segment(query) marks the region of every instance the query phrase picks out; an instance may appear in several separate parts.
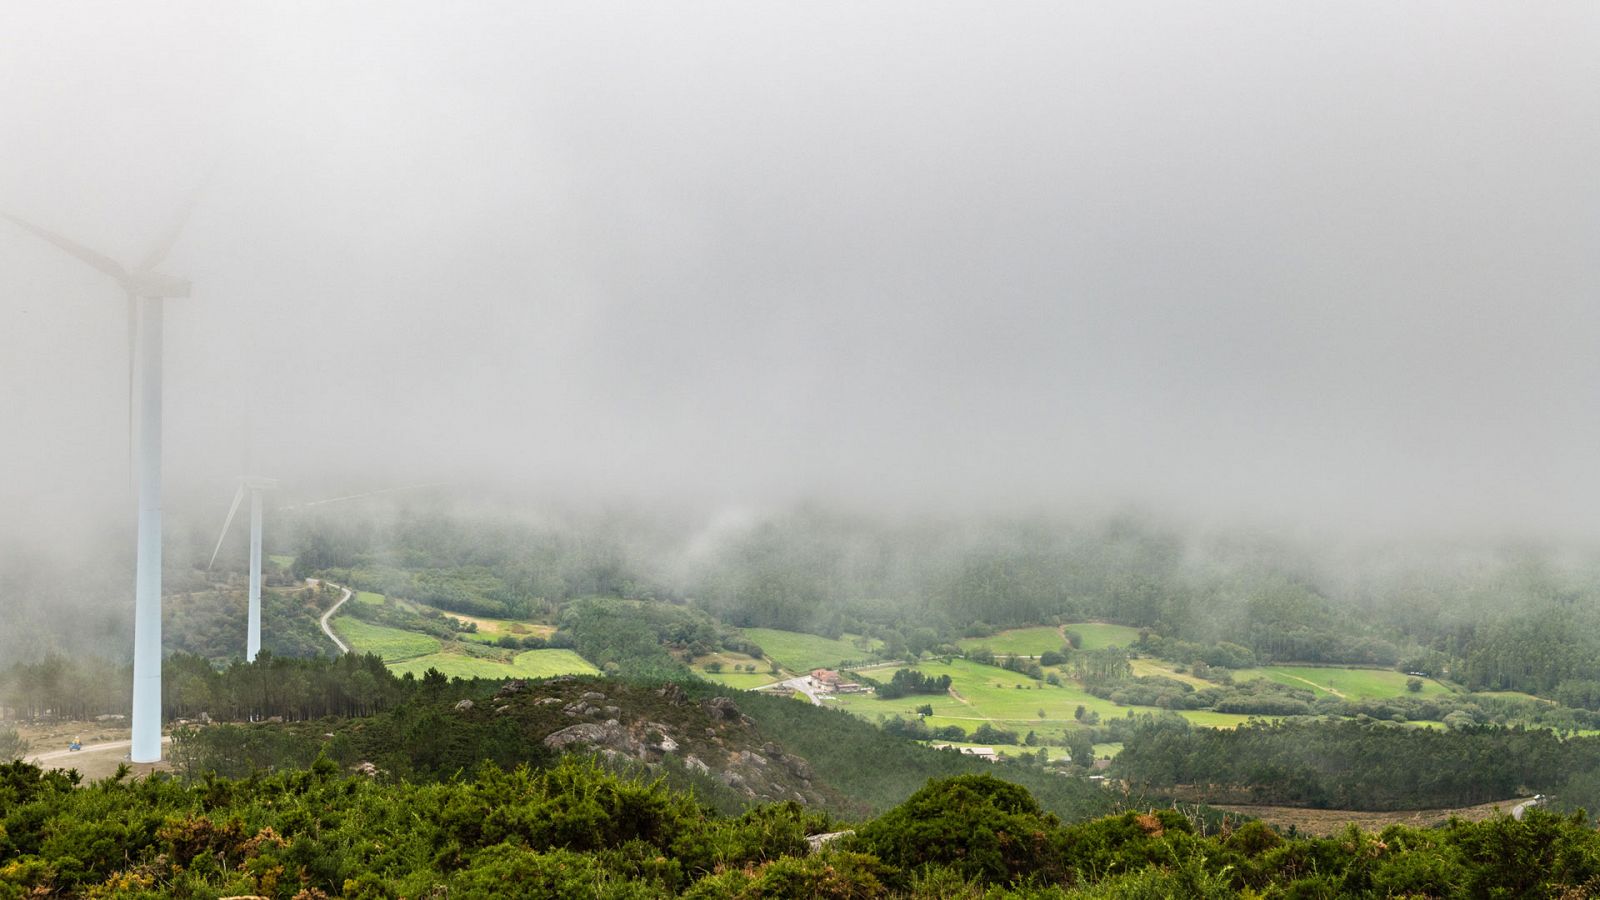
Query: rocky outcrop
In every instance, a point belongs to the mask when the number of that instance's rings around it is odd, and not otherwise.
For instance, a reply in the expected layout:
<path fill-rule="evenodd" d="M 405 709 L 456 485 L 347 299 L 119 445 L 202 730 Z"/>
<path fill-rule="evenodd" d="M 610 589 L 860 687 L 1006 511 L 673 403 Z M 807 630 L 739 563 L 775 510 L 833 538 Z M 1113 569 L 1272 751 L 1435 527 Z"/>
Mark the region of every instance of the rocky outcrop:
<path fill-rule="evenodd" d="M 843 831 L 813 835 L 808 835 L 806 839 L 809 851 L 813 853 L 820 852 L 824 846 L 834 841 L 853 834 L 854 830 Z"/>
<path fill-rule="evenodd" d="M 495 695 L 495 699 L 503 699 L 524 692 L 528 690 L 528 683 L 524 680 L 516 679 L 507 682 L 499 689 Z"/>
<path fill-rule="evenodd" d="M 558 751 L 578 749 L 606 751 L 641 759 L 647 748 L 616 720 L 612 719 L 602 723 L 587 723 L 571 726 L 551 734 L 544 739 L 545 746 Z"/>
<path fill-rule="evenodd" d="M 575 679 L 511 682 L 499 688 L 492 700 L 458 710 L 462 718 L 510 720 L 532 742 L 555 752 L 597 755 L 609 764 L 655 771 L 664 766 L 678 767 L 691 776 L 715 780 L 728 789 L 755 802 L 797 800 L 807 803 L 825 802 L 832 790 L 816 782 L 809 763 L 762 737 L 734 700 L 724 696 L 698 700 L 677 683 L 652 687 L 589 677 Z"/>
<path fill-rule="evenodd" d="M 742 714 L 731 699 L 719 696 L 706 701 L 703 705 L 706 710 L 714 720 L 751 724 L 752 720 Z"/>

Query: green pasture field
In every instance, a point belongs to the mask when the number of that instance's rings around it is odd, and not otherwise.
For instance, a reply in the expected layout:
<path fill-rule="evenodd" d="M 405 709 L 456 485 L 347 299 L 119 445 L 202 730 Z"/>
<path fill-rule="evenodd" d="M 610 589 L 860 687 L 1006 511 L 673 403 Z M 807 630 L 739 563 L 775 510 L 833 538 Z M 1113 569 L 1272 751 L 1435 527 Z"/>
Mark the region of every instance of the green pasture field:
<path fill-rule="evenodd" d="M 1035 626 L 1027 628 L 1011 629 L 986 637 L 965 638 L 957 642 L 957 646 L 966 651 L 982 648 L 988 648 L 997 655 L 1011 655 L 1038 656 L 1047 651 L 1062 649 L 1066 642 L 1059 628 L 1052 626 Z"/>
<path fill-rule="evenodd" d="M 1080 649 L 1089 650 L 1103 649 L 1110 646 L 1131 647 L 1138 642 L 1139 629 L 1127 626 L 1104 623 L 1086 622 L 1063 625 L 1063 629 L 1076 632 L 1083 638 Z"/>
<path fill-rule="evenodd" d="M 1113 758 L 1122 751 L 1124 744 L 1120 742 L 1111 742 L 1107 743 L 1099 743 L 1093 745 L 1093 752 L 1096 759 L 1107 758 Z"/>
<path fill-rule="evenodd" d="M 836 695 L 824 702 L 871 720 L 896 715 L 911 719 L 919 706 L 931 705 L 935 714 L 926 720 L 930 728 L 954 723 L 970 731 L 985 721 L 1024 734 L 1031 729 L 1054 737 L 1078 726 L 1074 711 L 1080 705 L 1100 716 L 1102 723 L 1111 718 L 1161 712 L 1155 707 L 1127 707 L 1093 696 L 1071 681 L 1056 687 L 1006 670 L 956 658 L 948 663 L 932 662 L 910 667 L 901 664 L 862 670 L 876 680 L 887 681 L 896 669 L 913 668 L 932 677 L 950 674 L 955 695 L 918 694 L 885 701 L 870 695 Z M 1232 728 L 1253 718 L 1247 715 L 1187 709 L 1178 713 L 1196 726 Z"/>
<path fill-rule="evenodd" d="M 1130 659 L 1130 665 L 1135 676 L 1143 677 L 1148 676 L 1156 676 L 1169 678 L 1189 684 L 1198 690 L 1203 688 L 1216 687 L 1217 685 L 1187 673 L 1179 673 L 1174 671 L 1173 664 L 1166 661 L 1146 658 Z"/>
<path fill-rule="evenodd" d="M 745 654 L 730 652 L 720 652 L 697 657 L 690 666 L 696 675 L 712 682 L 740 689 L 751 689 L 773 683 L 789 676 L 771 674 L 768 661 Z M 706 665 L 720 661 L 724 670 L 716 674 L 707 670 Z M 756 672 L 735 671 L 739 666 L 756 666 Z"/>
<path fill-rule="evenodd" d="M 1487 697 L 1528 701 L 1533 701 L 1549 705 L 1556 705 L 1555 701 L 1519 691 L 1480 691 L 1469 693 L 1474 697 Z"/>
<path fill-rule="evenodd" d="M 337 616 L 331 620 L 332 627 L 352 649 L 360 653 L 376 653 L 387 663 L 435 653 L 441 648 L 441 642 L 432 636 L 369 623 L 350 616 Z"/>
<path fill-rule="evenodd" d="M 956 643 L 963 651 L 986 647 L 998 655 L 1011 654 L 1037 656 L 1048 650 L 1060 650 L 1067 642 L 1063 632 L 1068 629 L 1077 632 L 1082 639 L 1080 650 L 1096 650 L 1111 646 L 1132 647 L 1138 640 L 1138 629 L 1127 626 L 1104 623 L 1083 622 L 1065 625 L 1060 627 L 1044 625 L 1005 630 L 988 637 L 964 638 Z"/>
<path fill-rule="evenodd" d="M 1207 710 L 1183 710 L 1177 712 L 1194 726 L 1214 728 L 1232 729 L 1253 720 L 1262 721 L 1269 721 L 1280 717 L 1273 717 L 1247 714 L 1218 712 Z M 1141 708 L 1141 712 L 1151 710 Z"/>
<path fill-rule="evenodd" d="M 729 687 L 745 690 L 755 689 L 781 680 L 783 676 L 774 676 L 763 670 L 756 673 L 726 671 L 719 673 L 712 673 L 696 668 L 695 674 L 706 680 Z"/>
<path fill-rule="evenodd" d="M 296 556 L 283 554 L 271 554 L 266 557 L 270 563 L 279 567 L 287 569 L 292 567 Z"/>
<path fill-rule="evenodd" d="M 741 628 L 741 633 L 761 646 L 767 656 L 789 672 L 801 673 L 820 668 L 833 668 L 843 661 L 858 661 L 872 657 L 871 651 L 855 643 L 849 635 L 837 640 L 817 635 L 763 628 Z"/>
<path fill-rule="evenodd" d="M 1335 696 L 1350 700 L 1387 698 L 1411 695 L 1405 684 L 1411 676 L 1396 671 L 1364 668 L 1274 665 L 1236 671 L 1233 675 L 1235 682 L 1264 677 L 1281 684 L 1313 690 L 1318 697 Z M 1452 693 L 1434 680 L 1423 678 L 1423 689 L 1415 696 L 1436 696 Z"/>
<path fill-rule="evenodd" d="M 434 653 L 405 660 L 388 666 L 397 676 L 409 672 L 419 677 L 432 667 L 449 677 L 478 678 L 541 678 L 569 674 L 598 674 L 599 670 L 571 650 L 562 649 L 520 651 L 510 662 L 455 653 Z"/>
<path fill-rule="evenodd" d="M 896 669 L 913 668 L 931 677 L 950 675 L 955 695 L 911 695 L 893 700 L 882 700 L 866 695 L 841 695 L 835 703 L 852 712 L 909 716 L 921 705 L 932 705 L 936 715 L 970 723 L 985 721 L 1015 725 L 1027 723 L 1075 724 L 1074 710 L 1079 704 L 1105 718 L 1126 715 L 1128 708 L 1094 696 L 1073 683 L 1054 686 L 997 667 L 981 665 L 964 659 L 954 659 L 947 663 L 932 662 L 910 667 L 904 665 L 868 670 L 875 680 L 887 681 Z M 1042 708 L 1046 714 L 1042 720 L 1038 714 Z"/>
<path fill-rule="evenodd" d="M 366 605 L 382 605 L 386 602 L 383 595 L 377 593 L 366 591 L 355 591 L 352 596 L 352 601 Z"/>

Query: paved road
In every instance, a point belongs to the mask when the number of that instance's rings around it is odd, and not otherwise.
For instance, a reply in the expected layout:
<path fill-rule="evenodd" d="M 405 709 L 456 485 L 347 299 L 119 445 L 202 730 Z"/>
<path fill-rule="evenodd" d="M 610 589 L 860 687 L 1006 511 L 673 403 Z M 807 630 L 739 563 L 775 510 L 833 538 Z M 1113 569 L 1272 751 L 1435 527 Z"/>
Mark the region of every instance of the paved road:
<path fill-rule="evenodd" d="M 29 760 L 33 763 L 44 763 L 70 757 L 76 758 L 94 752 L 119 749 L 124 750 L 131 749 L 131 740 L 124 740 L 84 745 L 79 751 L 62 750 L 39 754 Z M 163 736 L 160 742 L 164 745 L 170 744 L 171 740 L 170 736 Z"/>
<path fill-rule="evenodd" d="M 1541 802 L 1539 798 L 1533 798 L 1519 803 L 1512 808 L 1511 815 L 1514 820 L 1521 821 L 1523 817 L 1526 808 L 1540 806 Z"/>
<path fill-rule="evenodd" d="M 320 617 L 320 625 L 325 634 L 333 641 L 342 653 L 350 653 L 350 649 L 334 632 L 330 627 L 329 620 L 344 603 L 351 599 L 352 591 L 339 585 L 328 582 L 328 584 L 343 591 L 343 596 L 326 612 Z M 317 579 L 308 579 L 308 582 L 317 583 Z"/>

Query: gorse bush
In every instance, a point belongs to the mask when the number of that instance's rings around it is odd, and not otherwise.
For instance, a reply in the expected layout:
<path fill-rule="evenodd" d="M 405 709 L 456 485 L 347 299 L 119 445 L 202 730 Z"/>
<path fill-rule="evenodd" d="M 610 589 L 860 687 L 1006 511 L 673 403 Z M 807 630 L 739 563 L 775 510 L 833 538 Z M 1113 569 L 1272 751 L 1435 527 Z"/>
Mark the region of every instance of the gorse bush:
<path fill-rule="evenodd" d="M 1352 828 L 1332 838 L 1288 838 L 1254 822 L 1224 834 L 1202 835 L 1176 811 L 1156 809 L 1064 824 L 1020 786 L 988 774 L 932 780 L 908 799 L 814 853 L 806 837 L 844 827 L 793 802 L 762 805 L 737 816 L 721 816 L 665 783 L 616 775 L 593 761 L 568 757 L 544 769 L 483 767 L 471 777 L 426 784 L 346 775 L 324 758 L 301 770 L 238 780 L 209 778 L 186 784 L 160 774 L 137 780 L 119 776 L 82 787 L 74 776 L 19 763 L 0 765 L 0 897 L 343 897 L 722 898 L 1135 898 L 1265 896 L 1590 896 L 1600 884 L 1600 836 L 1579 816 L 1562 817 L 1533 808 L 1520 822 L 1503 816 L 1476 823 L 1457 821 L 1433 831 L 1393 826 L 1374 836 Z"/>

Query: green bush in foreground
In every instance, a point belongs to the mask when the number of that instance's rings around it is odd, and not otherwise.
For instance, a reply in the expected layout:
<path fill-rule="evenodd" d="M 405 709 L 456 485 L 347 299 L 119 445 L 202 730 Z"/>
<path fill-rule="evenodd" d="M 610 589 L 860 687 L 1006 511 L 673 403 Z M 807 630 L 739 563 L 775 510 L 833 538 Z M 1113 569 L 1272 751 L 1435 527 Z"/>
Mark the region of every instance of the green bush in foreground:
<path fill-rule="evenodd" d="M 593 761 L 568 757 L 544 769 L 483 767 L 474 777 L 424 784 L 347 776 L 325 759 L 303 770 L 236 780 L 209 778 L 186 786 L 168 777 L 114 778 L 81 787 L 73 776 L 18 763 L 0 765 L 0 900 L 25 897 L 215 898 L 220 896 L 405 898 L 584 897 L 630 900 L 682 896 L 704 900 L 912 898 L 1025 898 L 1594 896 L 1600 887 L 1600 838 L 1579 815 L 1564 817 L 1533 809 L 1519 822 L 1504 816 L 1432 830 L 1391 827 L 1376 835 L 1352 828 L 1333 838 L 1287 838 L 1258 823 L 1206 836 L 1175 810 L 1138 811 L 1064 825 L 1021 787 L 985 774 L 932 780 L 912 797 L 817 853 L 809 853 L 805 836 L 842 827 L 792 802 L 760 806 L 736 817 L 722 816 L 661 783 L 617 776 Z"/>

